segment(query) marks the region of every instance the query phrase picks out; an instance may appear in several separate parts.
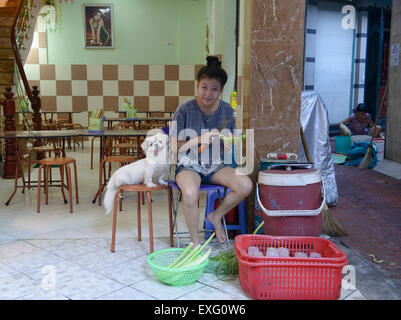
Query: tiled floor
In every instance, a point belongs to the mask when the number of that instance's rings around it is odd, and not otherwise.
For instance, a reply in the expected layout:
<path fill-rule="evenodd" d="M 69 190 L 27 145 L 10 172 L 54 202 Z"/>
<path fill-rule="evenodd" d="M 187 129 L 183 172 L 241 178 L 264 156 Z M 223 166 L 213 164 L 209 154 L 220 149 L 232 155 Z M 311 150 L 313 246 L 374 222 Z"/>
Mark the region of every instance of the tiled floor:
<path fill-rule="evenodd" d="M 240 300 L 249 298 L 241 288 L 238 278 L 233 281 L 219 281 L 214 274 L 206 273 L 195 284 L 179 288 L 163 285 L 154 277 L 146 261 L 149 251 L 146 208 L 143 209 L 142 226 L 143 241 L 138 243 L 135 207 L 133 195 L 126 195 L 124 202 L 124 210 L 118 217 L 116 252 L 110 253 L 111 228 L 112 216 L 106 216 L 102 207 L 92 204 L 91 200 L 97 187 L 97 166 L 90 171 L 90 148 L 85 141 L 85 150 L 78 148 L 76 152 L 68 152 L 68 156 L 76 158 L 78 162 L 80 205 L 74 204 L 74 214 L 68 214 L 68 206 L 63 203 L 60 190 L 56 188 L 50 188 L 49 205 L 42 204 L 40 213 L 36 215 L 36 202 L 37 188 L 29 189 L 23 195 L 19 189 L 9 206 L 4 205 L 13 188 L 13 180 L 2 180 L 0 186 L 0 299 L 125 299 L 161 299 L 200 300 L 204 299 L 219 300 Z M 153 202 L 155 250 L 168 248 L 168 237 L 167 194 L 154 192 Z M 365 299 L 356 288 L 355 290 L 342 290 L 340 299 Z M 213 254 L 227 247 L 219 245 L 213 245 Z M 179 220 L 180 230 L 184 229 L 183 221 Z M 36 179 L 37 174 L 35 170 L 32 175 Z"/>
<path fill-rule="evenodd" d="M 384 160 L 378 163 L 373 169 L 375 171 L 394 178 L 398 180 L 401 180 L 401 164 L 396 162 L 385 159 Z"/>

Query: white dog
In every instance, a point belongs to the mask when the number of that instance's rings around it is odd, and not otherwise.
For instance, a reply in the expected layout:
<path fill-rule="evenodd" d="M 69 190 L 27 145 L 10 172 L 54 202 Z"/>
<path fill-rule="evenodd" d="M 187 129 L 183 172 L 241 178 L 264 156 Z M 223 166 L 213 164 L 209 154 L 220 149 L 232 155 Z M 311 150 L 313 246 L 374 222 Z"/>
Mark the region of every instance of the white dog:
<path fill-rule="evenodd" d="M 142 149 L 146 154 L 146 158 L 138 160 L 130 164 L 124 166 L 115 171 L 109 180 L 107 186 L 107 190 L 102 201 L 108 215 L 113 209 L 114 196 L 120 185 L 129 185 L 144 184 L 148 187 L 155 187 L 158 185 L 153 182 L 156 182 L 161 185 L 168 185 L 168 183 L 163 179 L 168 169 L 168 135 L 161 133 L 159 133 L 153 136 L 147 137 L 141 145 Z"/>

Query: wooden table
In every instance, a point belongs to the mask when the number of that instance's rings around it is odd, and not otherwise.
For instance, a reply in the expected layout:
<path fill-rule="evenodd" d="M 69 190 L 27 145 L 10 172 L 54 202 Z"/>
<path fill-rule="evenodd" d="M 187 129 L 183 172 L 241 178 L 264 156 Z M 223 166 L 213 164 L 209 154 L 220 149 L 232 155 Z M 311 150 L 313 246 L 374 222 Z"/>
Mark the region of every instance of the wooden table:
<path fill-rule="evenodd" d="M 137 111 L 137 115 L 139 113 L 145 113 L 146 115 L 146 117 L 151 117 L 151 114 L 156 114 L 160 113 L 167 114 L 167 113 L 172 117 L 175 111 L 169 111 L 162 110 L 158 111 Z M 118 110 L 120 111 L 114 111 L 117 113 L 126 113 L 126 111 L 122 110 Z"/>
<path fill-rule="evenodd" d="M 114 137 L 116 138 L 121 137 L 145 137 L 149 134 L 147 130 L 106 130 L 103 132 L 91 132 L 87 130 L 50 130 L 46 131 L 16 131 L 0 132 L 0 138 L 9 139 L 17 139 L 17 146 L 16 155 L 17 163 L 15 167 L 15 178 L 14 189 L 11 195 L 5 204 L 9 205 L 18 188 L 23 188 L 22 192 L 24 193 L 26 186 L 23 170 L 22 163 L 24 161 L 23 157 L 21 140 L 26 139 L 54 139 L 53 142 L 54 151 L 56 151 L 56 146 L 55 139 L 62 139 L 62 148 L 61 152 L 63 157 L 65 157 L 65 139 L 69 138 L 86 136 L 91 137 L 99 137 L 100 139 L 99 163 L 103 160 L 106 155 L 106 149 L 105 138 Z M 18 186 L 18 180 L 21 173 L 22 185 Z"/>
<path fill-rule="evenodd" d="M 166 118 L 160 117 L 146 117 L 144 118 L 129 119 L 123 118 L 105 118 L 104 122 L 107 122 L 107 129 L 110 130 L 112 129 L 112 123 L 115 122 L 122 122 L 133 123 L 133 126 L 135 130 L 141 130 L 141 123 L 144 122 L 163 122 L 166 127 L 172 119 L 172 117 L 164 117 Z"/>
<path fill-rule="evenodd" d="M 68 114 L 68 123 L 72 123 L 73 122 L 72 115 L 74 113 L 81 113 L 85 111 L 45 111 L 41 110 L 40 113 L 43 114 L 44 114 L 44 118 L 45 122 L 49 121 L 49 123 L 53 123 L 53 118 L 54 114 Z M 46 118 L 46 114 L 50 114 L 52 118 L 48 119 Z M 16 111 L 16 113 L 22 113 L 22 111 Z M 26 112 L 24 113 L 33 113 L 30 111 Z"/>

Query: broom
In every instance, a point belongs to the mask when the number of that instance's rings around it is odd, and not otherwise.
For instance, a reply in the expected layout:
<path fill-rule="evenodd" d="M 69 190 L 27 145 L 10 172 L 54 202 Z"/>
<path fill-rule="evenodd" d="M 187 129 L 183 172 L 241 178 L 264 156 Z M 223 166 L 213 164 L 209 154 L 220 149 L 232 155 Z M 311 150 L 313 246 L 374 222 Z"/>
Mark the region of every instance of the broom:
<path fill-rule="evenodd" d="M 378 113 L 376 116 L 375 124 L 373 128 L 373 131 L 370 143 L 366 153 L 359 165 L 358 168 L 363 170 L 368 168 L 372 158 L 372 154 L 373 140 L 375 133 L 375 132 L 377 125 L 378 119 L 380 115 L 387 93 L 388 88 L 388 84 L 386 84 L 385 90 L 380 104 Z"/>
<path fill-rule="evenodd" d="M 323 221 L 322 226 L 322 232 L 330 236 L 337 237 L 342 237 L 347 236 L 347 232 L 338 222 L 333 215 L 332 216 L 327 205 L 327 203 L 324 203 L 324 206 L 322 212 Z M 308 163 L 312 163 L 309 152 L 304 133 L 301 123 L 300 130 L 301 138 L 303 146 L 307 159 Z"/>

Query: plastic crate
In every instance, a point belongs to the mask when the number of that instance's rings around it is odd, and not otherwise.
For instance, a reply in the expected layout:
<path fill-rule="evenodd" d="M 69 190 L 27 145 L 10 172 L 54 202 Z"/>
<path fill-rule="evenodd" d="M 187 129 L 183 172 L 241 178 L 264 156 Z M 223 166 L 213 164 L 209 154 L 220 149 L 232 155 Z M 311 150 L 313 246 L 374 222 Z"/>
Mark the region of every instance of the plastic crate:
<path fill-rule="evenodd" d="M 253 235 L 240 235 L 235 238 L 234 246 L 238 260 L 239 276 L 241 287 L 252 299 L 261 300 L 329 300 L 338 299 L 340 295 L 342 278 L 342 269 L 348 262 L 346 255 L 331 241 L 317 237 L 296 237 Z M 284 247 L 289 249 L 290 257 L 277 257 L 251 256 L 247 254 L 249 246 L 256 246 L 264 255 L 268 247 Z M 309 254 L 311 252 L 319 252 L 323 258 L 292 258 L 293 253 L 299 251 Z"/>

